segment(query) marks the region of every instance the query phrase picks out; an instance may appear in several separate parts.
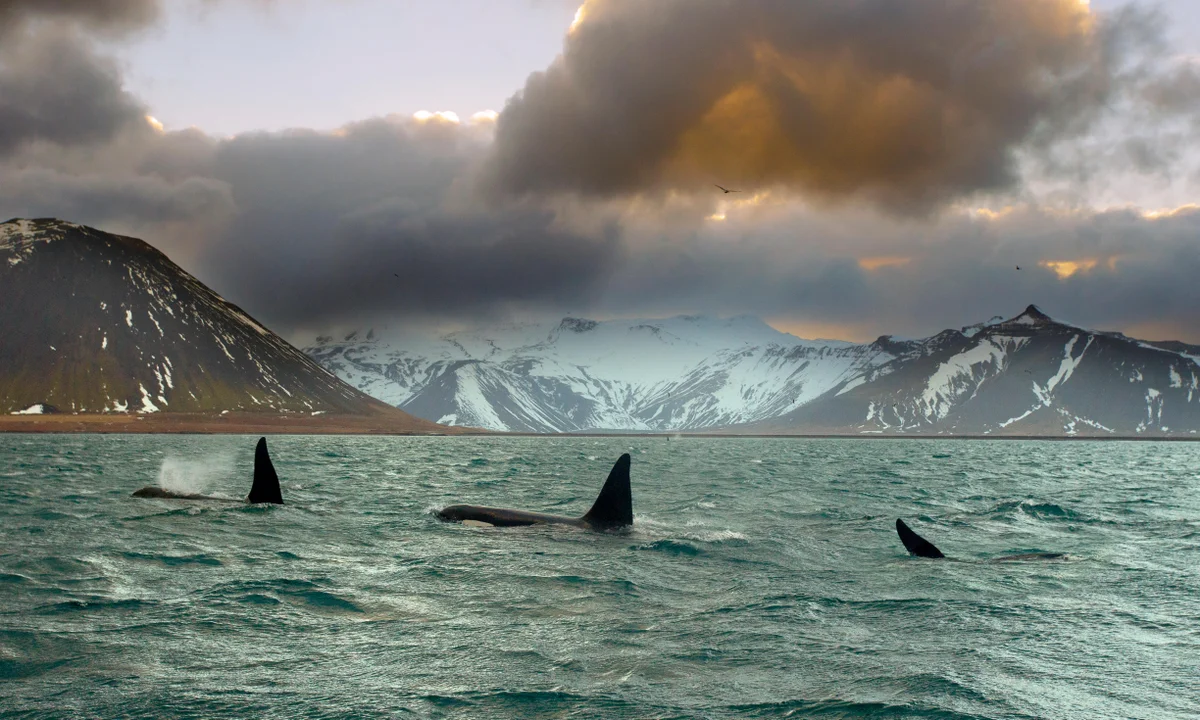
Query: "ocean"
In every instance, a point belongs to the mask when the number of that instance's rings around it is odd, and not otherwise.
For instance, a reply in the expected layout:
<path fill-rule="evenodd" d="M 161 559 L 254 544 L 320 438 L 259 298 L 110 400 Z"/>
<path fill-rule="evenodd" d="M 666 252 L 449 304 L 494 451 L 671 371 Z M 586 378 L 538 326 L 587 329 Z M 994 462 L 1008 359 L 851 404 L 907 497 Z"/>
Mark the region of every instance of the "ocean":
<path fill-rule="evenodd" d="M 287 505 L 278 507 L 133 499 L 129 493 L 151 483 L 242 498 L 249 489 L 255 436 L 0 435 L 0 718 L 911 718 L 1196 719 L 1200 712 L 1200 445 L 1189 443 L 839 439 L 270 437 L 269 442 Z M 609 535 L 565 527 L 495 529 L 441 523 L 430 511 L 451 503 L 486 504 L 574 515 L 585 513 L 618 455 L 631 452 L 635 527 Z M 899 516 L 948 555 L 945 561 L 907 557 L 893 528 Z M 1002 554 L 1066 552 L 1062 561 L 989 562 Z"/>

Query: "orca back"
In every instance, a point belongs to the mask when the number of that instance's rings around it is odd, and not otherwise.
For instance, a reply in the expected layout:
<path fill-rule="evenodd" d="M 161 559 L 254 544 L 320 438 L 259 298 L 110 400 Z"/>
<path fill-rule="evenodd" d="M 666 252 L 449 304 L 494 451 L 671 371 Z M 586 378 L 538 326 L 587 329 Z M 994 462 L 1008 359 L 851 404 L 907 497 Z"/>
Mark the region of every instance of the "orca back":
<path fill-rule="evenodd" d="M 901 541 L 910 554 L 920 557 L 929 558 L 944 558 L 943 553 L 931 543 L 923 538 L 908 527 L 901 519 L 896 519 L 896 528 Z"/>
<path fill-rule="evenodd" d="M 623 527 L 633 524 L 632 500 L 630 481 L 631 455 L 623 454 L 614 465 L 597 499 L 590 510 L 580 520 L 592 527 L 604 529 Z"/>
<path fill-rule="evenodd" d="M 281 490 L 278 477 L 268 452 L 265 436 L 259 440 L 256 448 L 253 481 L 251 490 L 246 501 L 251 504 L 283 504 Z"/>

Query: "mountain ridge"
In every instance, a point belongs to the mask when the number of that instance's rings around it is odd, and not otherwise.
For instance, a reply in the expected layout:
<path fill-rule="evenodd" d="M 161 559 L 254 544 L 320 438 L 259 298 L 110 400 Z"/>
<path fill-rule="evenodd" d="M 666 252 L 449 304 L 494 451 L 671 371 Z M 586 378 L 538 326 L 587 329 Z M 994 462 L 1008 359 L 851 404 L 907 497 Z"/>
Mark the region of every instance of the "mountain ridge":
<path fill-rule="evenodd" d="M 415 430 L 434 431 L 437 425 L 411 417 L 346 385 L 231 302 L 226 301 L 155 248 L 142 241 L 51 218 L 14 219 L 0 224 L 0 297 L 5 311 L 0 316 L 0 413 L 34 415 L 46 412 L 151 415 L 242 414 L 308 416 L 369 416 Z"/>
<path fill-rule="evenodd" d="M 1199 348 L 1178 342 L 1148 342 L 1058 321 L 1034 304 L 1019 313 L 913 340 L 884 335 L 869 343 L 806 340 L 775 330 L 758 319 L 681 316 L 657 320 L 592 320 L 570 317 L 556 323 L 532 323 L 400 340 L 375 331 L 369 341 L 353 333 L 340 342 L 326 337 L 304 349 L 320 363 L 363 390 L 425 418 L 518 432 L 675 432 L 680 431 L 772 433 L 1101 436 L 1191 435 L 1200 429 Z M 1115 399 L 1109 406 L 1090 398 L 1092 394 Z"/>

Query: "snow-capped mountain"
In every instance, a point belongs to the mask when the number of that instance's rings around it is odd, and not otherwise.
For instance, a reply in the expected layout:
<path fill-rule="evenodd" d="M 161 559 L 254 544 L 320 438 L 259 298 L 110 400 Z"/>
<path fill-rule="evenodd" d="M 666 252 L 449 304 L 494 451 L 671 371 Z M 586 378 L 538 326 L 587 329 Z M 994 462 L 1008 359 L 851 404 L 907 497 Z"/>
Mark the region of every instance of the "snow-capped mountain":
<path fill-rule="evenodd" d="M 1000 318 L 919 340 L 898 340 L 886 335 L 868 344 L 803 340 L 775 330 L 756 318 L 677 317 L 664 320 L 596 321 L 568 318 L 553 324 L 522 324 L 438 335 L 413 335 L 381 328 L 350 333 L 339 340 L 321 336 L 305 352 L 353 386 L 416 415 L 444 423 L 531 432 L 713 430 L 800 433 L 1103 435 L 1190 435 L 1200 428 L 1200 349 L 1180 343 L 1151 343 L 1056 322 L 1033 306 L 1009 321 Z"/>
<path fill-rule="evenodd" d="M 305 350 L 324 366 L 363 391 L 417 415 L 440 422 L 515 431 L 566 432 L 597 429 L 643 431 L 715 428 L 780 417 L 857 378 L 874 377 L 877 369 L 894 358 L 884 347 L 829 341 L 809 342 L 775 330 L 756 318 L 678 317 L 664 320 L 595 321 L 567 318 L 556 324 L 522 324 L 429 337 L 390 336 L 385 329 L 347 334 L 340 342 L 324 336 Z"/>
<path fill-rule="evenodd" d="M 0 222 L 0 413 L 76 412 L 83 413 L 205 413 L 222 412 L 381 415 L 424 428 L 433 427 L 379 402 L 340 381 L 295 348 L 225 300 L 146 243 L 55 219 Z"/>
<path fill-rule="evenodd" d="M 762 424 L 760 430 L 813 432 L 827 430 L 886 433 L 1137 436 L 1194 435 L 1200 428 L 1200 348 L 1176 342 L 1156 343 L 1135 340 L 1119 333 L 1091 331 L 1053 320 L 1033 305 L 1012 320 L 994 320 L 959 331 L 948 330 L 925 340 L 908 343 L 872 382 L 854 382 L 789 414 Z"/>

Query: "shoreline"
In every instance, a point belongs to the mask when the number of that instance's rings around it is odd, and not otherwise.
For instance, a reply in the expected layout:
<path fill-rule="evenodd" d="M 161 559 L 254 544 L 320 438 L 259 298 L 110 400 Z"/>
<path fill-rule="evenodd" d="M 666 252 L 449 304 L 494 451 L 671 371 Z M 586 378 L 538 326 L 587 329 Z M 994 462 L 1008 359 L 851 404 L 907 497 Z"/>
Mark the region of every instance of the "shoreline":
<path fill-rule="evenodd" d="M 387 414 L 373 415 L 322 415 L 234 413 L 218 414 L 95 414 L 91 413 L 71 414 L 56 413 L 43 415 L 0 415 L 0 433 L 61 434 L 247 434 L 273 435 L 286 434 L 339 435 L 454 435 L 480 432 L 469 428 L 452 428 L 425 421 L 405 422 Z"/>
<path fill-rule="evenodd" d="M 0 434 L 147 434 L 332 435 L 520 438 L 651 438 L 688 440 L 703 439 L 815 439 L 924 440 L 1119 441 L 1154 442 L 1200 442 L 1200 435 L 1084 435 L 902 434 L 858 433 L 833 431 L 801 433 L 673 432 L 605 432 L 549 433 L 505 432 L 446 426 L 430 429 L 432 423 L 407 426 L 387 417 L 322 415 L 323 416 L 241 414 L 219 415 L 149 414 L 145 415 L 93 414 L 0 415 Z"/>

